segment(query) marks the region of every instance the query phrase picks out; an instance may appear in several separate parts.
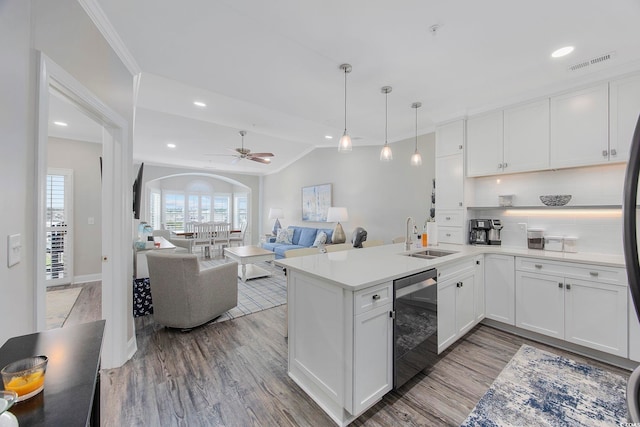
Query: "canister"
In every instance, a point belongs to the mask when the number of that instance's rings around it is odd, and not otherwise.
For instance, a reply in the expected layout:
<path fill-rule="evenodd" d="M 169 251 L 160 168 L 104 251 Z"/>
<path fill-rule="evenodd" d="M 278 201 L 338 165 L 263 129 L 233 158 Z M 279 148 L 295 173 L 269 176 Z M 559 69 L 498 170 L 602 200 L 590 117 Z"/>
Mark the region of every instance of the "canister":
<path fill-rule="evenodd" d="M 561 236 L 545 236 L 544 241 L 544 249 L 548 251 L 562 251 L 563 249 L 563 237 Z"/>
<path fill-rule="evenodd" d="M 529 249 L 544 249 L 544 230 L 540 229 L 531 228 L 527 230 L 527 241 Z"/>
<path fill-rule="evenodd" d="M 564 252 L 573 253 L 579 252 L 577 250 L 578 237 L 564 237 L 564 244 L 563 248 Z"/>

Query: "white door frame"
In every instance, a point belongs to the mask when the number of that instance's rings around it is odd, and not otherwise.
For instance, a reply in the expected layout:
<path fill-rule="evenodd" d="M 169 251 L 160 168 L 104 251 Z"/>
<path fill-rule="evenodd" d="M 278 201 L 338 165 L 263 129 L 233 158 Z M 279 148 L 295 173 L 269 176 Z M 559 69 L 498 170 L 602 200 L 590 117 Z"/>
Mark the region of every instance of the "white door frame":
<path fill-rule="evenodd" d="M 40 331 L 45 329 L 45 244 L 44 231 L 45 223 L 48 128 L 50 90 L 56 90 L 70 100 L 90 117 L 103 126 L 102 202 L 102 318 L 107 320 L 102 349 L 102 369 L 122 366 L 135 351 L 135 333 L 131 339 L 133 343 L 128 342 L 128 324 L 133 325 L 128 295 L 131 294 L 132 234 L 132 216 L 130 205 L 132 198 L 131 173 L 130 142 L 128 136 L 128 123 L 73 77 L 43 53 L 38 51 L 37 135 L 36 162 L 36 183 L 37 187 L 35 239 L 36 259 L 36 328 Z"/>

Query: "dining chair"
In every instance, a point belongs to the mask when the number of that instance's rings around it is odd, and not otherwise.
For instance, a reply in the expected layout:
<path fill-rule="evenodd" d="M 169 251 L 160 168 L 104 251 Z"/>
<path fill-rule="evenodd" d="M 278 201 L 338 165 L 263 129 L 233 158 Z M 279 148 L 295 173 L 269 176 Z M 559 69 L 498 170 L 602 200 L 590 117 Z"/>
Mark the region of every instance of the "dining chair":
<path fill-rule="evenodd" d="M 229 239 L 229 247 L 230 245 L 231 247 L 232 243 L 236 243 L 238 247 L 239 246 L 243 246 L 245 245 L 244 241 L 247 227 L 247 224 L 248 223 L 244 222 L 241 224 L 241 228 L 240 232 L 230 232 Z"/>
<path fill-rule="evenodd" d="M 209 258 L 210 256 L 210 248 L 215 245 L 212 241 L 212 237 L 214 233 L 213 225 L 210 223 L 193 223 L 193 243 L 194 247 L 200 247 L 204 255 L 204 257 Z"/>
<path fill-rule="evenodd" d="M 219 251 L 222 256 L 223 253 L 224 246 L 229 247 L 230 243 L 230 231 L 231 227 L 230 223 L 222 222 L 218 222 L 213 224 L 214 229 L 213 232 L 213 246 L 219 246 Z"/>

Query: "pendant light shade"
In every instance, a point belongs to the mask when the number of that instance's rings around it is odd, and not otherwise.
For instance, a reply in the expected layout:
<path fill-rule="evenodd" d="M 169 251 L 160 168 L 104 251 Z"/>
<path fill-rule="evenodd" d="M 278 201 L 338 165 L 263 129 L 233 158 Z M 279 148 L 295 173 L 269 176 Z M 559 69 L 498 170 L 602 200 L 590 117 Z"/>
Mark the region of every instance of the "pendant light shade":
<path fill-rule="evenodd" d="M 422 106 L 421 102 L 414 102 L 411 107 L 415 109 L 416 113 L 415 114 L 415 150 L 410 160 L 410 164 L 413 166 L 422 166 L 422 158 L 418 150 L 418 130 L 417 123 L 418 109 Z"/>
<path fill-rule="evenodd" d="M 388 162 L 393 159 L 392 151 L 388 144 L 388 93 L 392 92 L 392 87 L 388 86 L 381 87 L 381 92 L 385 94 L 385 143 L 381 151 L 380 156 L 380 161 Z"/>
<path fill-rule="evenodd" d="M 347 74 L 352 71 L 352 66 L 349 64 L 343 64 L 339 67 L 344 73 L 345 82 L 344 85 L 344 131 L 343 135 L 340 139 L 338 149 L 339 152 L 352 152 L 352 144 L 351 139 L 347 132 Z"/>

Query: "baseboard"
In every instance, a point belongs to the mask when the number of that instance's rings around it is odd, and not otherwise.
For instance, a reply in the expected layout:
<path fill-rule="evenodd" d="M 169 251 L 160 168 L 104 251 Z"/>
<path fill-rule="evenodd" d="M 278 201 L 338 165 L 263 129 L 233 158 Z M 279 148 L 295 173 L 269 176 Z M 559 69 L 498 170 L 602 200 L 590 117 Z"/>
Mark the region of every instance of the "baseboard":
<path fill-rule="evenodd" d="M 74 284 L 83 283 L 93 282 L 102 280 L 102 274 L 100 273 L 96 273 L 94 274 L 90 274 L 84 275 L 74 276 L 72 283 Z"/>
<path fill-rule="evenodd" d="M 133 357 L 137 350 L 137 342 L 134 333 L 134 336 L 128 341 L 127 346 L 127 360 L 129 360 Z"/>

